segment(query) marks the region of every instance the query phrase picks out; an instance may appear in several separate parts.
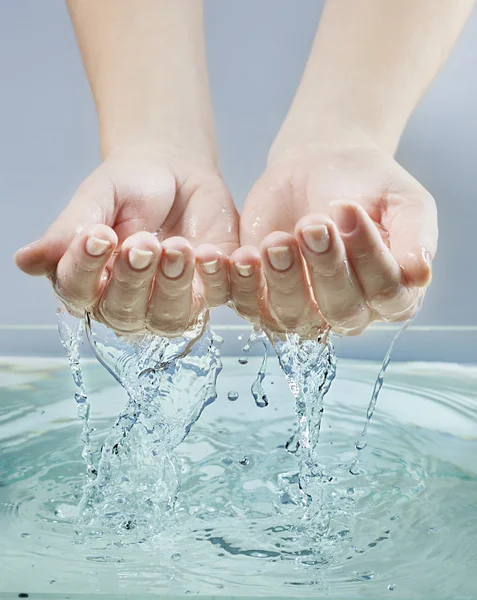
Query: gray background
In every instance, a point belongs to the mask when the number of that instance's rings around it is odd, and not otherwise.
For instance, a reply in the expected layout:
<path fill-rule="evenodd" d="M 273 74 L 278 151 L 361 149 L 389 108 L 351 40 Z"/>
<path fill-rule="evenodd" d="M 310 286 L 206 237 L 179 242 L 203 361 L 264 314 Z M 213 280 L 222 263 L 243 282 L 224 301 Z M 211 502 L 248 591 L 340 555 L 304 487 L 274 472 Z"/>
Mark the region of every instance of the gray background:
<path fill-rule="evenodd" d="M 46 281 L 28 277 L 15 269 L 11 257 L 16 248 L 39 237 L 69 199 L 81 181 L 99 162 L 95 111 L 63 0 L 14 0 L 0 4 L 0 176 L 3 211 L 0 257 L 2 291 L 0 324 L 55 324 L 55 303 Z M 287 110 L 301 74 L 323 4 L 316 0 L 206 0 L 206 21 L 211 84 L 224 176 L 239 207 L 264 166 L 267 150 Z M 439 206 L 440 244 L 433 285 L 417 322 L 423 324 L 477 325 L 474 247 L 477 221 L 477 35 L 477 11 L 474 12 L 451 57 L 414 114 L 403 137 L 397 159 L 436 197 Z M 231 311 L 223 308 L 218 317 L 222 323 L 238 321 Z"/>

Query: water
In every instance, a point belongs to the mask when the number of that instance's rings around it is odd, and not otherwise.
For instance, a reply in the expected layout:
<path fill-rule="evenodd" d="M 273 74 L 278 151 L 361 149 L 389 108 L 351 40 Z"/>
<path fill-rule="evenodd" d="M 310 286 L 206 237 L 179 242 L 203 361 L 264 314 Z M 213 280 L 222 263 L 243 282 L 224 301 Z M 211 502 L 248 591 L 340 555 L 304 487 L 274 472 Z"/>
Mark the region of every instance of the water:
<path fill-rule="evenodd" d="M 0 591 L 18 593 L 94 594 L 173 595 L 316 597 L 413 597 L 474 598 L 477 584 L 475 539 L 477 534 L 477 369 L 449 365 L 391 364 L 381 396 L 366 437 L 367 446 L 360 451 L 359 476 L 349 473 L 380 364 L 340 362 L 340 374 L 323 400 L 318 452 L 323 504 L 337 507 L 320 539 L 308 539 L 299 473 L 303 452 L 289 453 L 284 446 L 296 427 L 295 400 L 274 357 L 270 357 L 262 386 L 270 402 L 267 408 L 257 408 L 250 393 L 263 359 L 248 355 L 248 366 L 238 364 L 237 357 L 226 358 L 216 389 L 217 400 L 208 406 L 174 454 L 182 485 L 173 514 L 155 542 L 136 540 L 137 529 L 105 530 L 101 535 L 79 536 L 76 520 L 85 482 L 82 435 L 84 423 L 75 415 L 71 375 L 64 361 L 6 361 L 0 368 L 0 525 Z M 91 362 L 84 367 L 84 382 L 91 406 L 89 426 L 94 466 L 99 465 L 96 451 L 107 441 L 117 418 L 127 404 L 126 395 L 102 367 Z M 231 403 L 227 396 L 232 389 L 240 397 Z"/>
<path fill-rule="evenodd" d="M 216 380 L 222 368 L 220 353 L 221 339 L 212 332 L 205 317 L 198 320 L 196 327 L 182 337 L 169 340 L 148 334 L 120 339 L 109 330 L 86 318 L 85 331 L 97 359 L 126 390 L 128 399 L 97 453 L 97 465 L 93 467 L 78 508 L 77 523 L 82 535 L 101 536 L 105 531 L 119 535 L 125 530 L 135 533 L 129 536 L 128 543 L 142 542 L 155 536 L 166 527 L 169 518 L 173 518 L 175 505 L 181 485 L 180 468 L 174 450 L 184 439 L 207 405 L 216 400 Z M 81 328 L 65 313 L 59 313 L 60 333 L 73 368 L 74 380 L 78 386 L 77 363 L 79 334 Z M 88 437 L 88 454 L 94 462 L 94 454 Z M 88 410 L 84 427 L 89 431 Z"/>

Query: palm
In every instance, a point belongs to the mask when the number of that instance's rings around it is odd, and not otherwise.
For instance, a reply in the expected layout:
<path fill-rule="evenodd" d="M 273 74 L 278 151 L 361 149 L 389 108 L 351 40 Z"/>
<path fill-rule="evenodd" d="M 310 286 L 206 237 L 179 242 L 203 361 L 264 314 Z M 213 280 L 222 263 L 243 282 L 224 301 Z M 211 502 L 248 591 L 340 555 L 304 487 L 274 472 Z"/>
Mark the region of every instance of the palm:
<path fill-rule="evenodd" d="M 238 216 L 230 196 L 218 173 L 211 164 L 194 164 L 170 154 L 163 156 L 150 152 L 128 150 L 127 154 L 116 154 L 107 159 L 80 187 L 68 206 L 39 241 L 19 251 L 16 256 L 17 264 L 28 273 L 50 275 L 56 290 L 73 314 L 83 314 L 86 309 L 98 319 L 119 332 L 133 333 L 148 330 L 167 335 L 179 335 L 193 324 L 205 304 L 210 307 L 226 303 L 229 297 L 228 272 L 228 255 L 238 247 Z"/>
<path fill-rule="evenodd" d="M 312 334 L 319 327 L 326 325 L 341 333 L 359 333 L 372 321 L 377 319 L 398 320 L 409 318 L 417 308 L 422 289 L 430 282 L 430 260 L 436 251 L 437 227 L 435 203 L 429 193 L 390 156 L 376 149 L 359 148 L 336 152 L 308 146 L 272 162 L 249 194 L 241 217 L 240 230 L 241 254 L 231 257 L 234 262 L 262 265 L 266 281 L 265 293 L 261 290 L 262 282 L 257 276 L 242 294 L 239 279 L 232 299 L 251 320 L 261 319 L 267 326 L 274 320 L 279 330 L 297 329 Z M 259 259 L 256 248 L 261 248 Z"/>
<path fill-rule="evenodd" d="M 105 223 L 114 229 L 118 235 L 120 242 L 136 231 L 143 230 L 158 232 L 162 238 L 181 236 L 188 240 L 195 247 L 204 243 L 212 244 L 229 255 L 238 245 L 238 216 L 230 195 L 220 176 L 214 171 L 197 167 L 182 161 L 146 160 L 142 159 L 137 163 L 114 161 L 110 166 L 107 162 L 99 168 L 106 170 L 109 180 L 113 183 L 108 201 L 108 216 Z"/>
<path fill-rule="evenodd" d="M 343 200 L 352 201 L 362 206 L 378 227 L 383 237 L 387 237 L 397 216 L 405 211 L 417 214 L 423 210 L 430 210 L 433 200 L 417 181 L 413 178 L 388 155 L 374 150 L 366 151 L 361 150 L 335 154 L 318 151 L 307 153 L 306 157 L 295 157 L 286 162 L 280 162 L 269 168 L 253 189 L 245 205 L 241 219 L 240 234 L 241 244 L 258 246 L 267 235 L 277 230 L 292 233 L 298 221 L 310 214 L 329 215 L 329 205 L 334 201 Z M 399 243 L 391 238 L 389 242 L 391 249 Z"/>

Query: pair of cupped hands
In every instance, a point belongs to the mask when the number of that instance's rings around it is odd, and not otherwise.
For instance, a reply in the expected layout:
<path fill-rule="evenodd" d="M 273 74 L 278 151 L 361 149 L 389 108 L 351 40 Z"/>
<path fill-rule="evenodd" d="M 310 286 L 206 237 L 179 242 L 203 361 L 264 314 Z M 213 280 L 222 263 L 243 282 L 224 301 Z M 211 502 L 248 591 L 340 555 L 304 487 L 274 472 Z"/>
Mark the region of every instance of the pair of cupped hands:
<path fill-rule="evenodd" d="M 371 145 L 336 149 L 313 143 L 271 153 L 265 171 L 250 191 L 240 217 L 216 165 L 176 149 L 139 147 L 115 150 L 81 185 L 71 201 L 41 239 L 21 249 L 15 255 L 16 264 L 28 274 L 49 276 L 58 295 L 74 315 L 84 315 L 85 311 L 120 334 L 134 334 L 147 331 L 171 337 L 179 335 L 193 325 L 204 308 L 230 303 L 241 316 L 274 332 L 298 331 L 302 336 L 314 336 L 328 328 L 341 335 L 357 335 L 375 320 L 398 321 L 412 317 L 431 278 L 431 262 L 437 246 L 437 220 L 435 203 L 431 195 L 385 151 Z"/>

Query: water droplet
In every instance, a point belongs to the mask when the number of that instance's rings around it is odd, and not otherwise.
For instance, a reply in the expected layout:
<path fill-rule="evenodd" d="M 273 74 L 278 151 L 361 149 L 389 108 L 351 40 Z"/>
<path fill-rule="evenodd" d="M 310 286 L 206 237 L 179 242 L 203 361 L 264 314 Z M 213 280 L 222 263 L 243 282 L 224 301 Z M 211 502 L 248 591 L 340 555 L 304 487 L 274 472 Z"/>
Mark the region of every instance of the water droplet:
<path fill-rule="evenodd" d="M 230 457 L 224 457 L 226 458 L 222 459 L 223 464 L 230 466 L 232 463 L 233 465 L 233 459 Z"/>
<path fill-rule="evenodd" d="M 437 528 L 435 527 L 431 527 L 428 529 L 428 533 L 437 533 Z"/>
<path fill-rule="evenodd" d="M 353 463 L 350 467 L 349 469 L 349 473 L 356 476 L 357 475 L 361 474 L 360 473 L 358 465 Z"/>
<path fill-rule="evenodd" d="M 349 495 L 353 495 L 355 493 L 355 489 L 352 487 L 351 487 L 347 489 L 347 494 Z"/>
<path fill-rule="evenodd" d="M 87 397 L 84 393 L 80 393 L 78 392 L 74 394 L 75 401 L 79 404 L 83 404 L 87 401 Z"/>
<path fill-rule="evenodd" d="M 258 397 L 259 398 L 255 399 L 255 403 L 257 407 L 262 408 L 263 408 L 267 407 L 269 403 L 266 395 L 265 393 Z"/>
<path fill-rule="evenodd" d="M 50 584 L 52 584 L 56 583 L 56 580 L 52 579 L 54 580 L 50 580 Z"/>
<path fill-rule="evenodd" d="M 225 483 L 225 479 L 221 477 L 221 478 L 218 479 L 218 483 L 221 484 Z"/>
<path fill-rule="evenodd" d="M 240 342 L 243 338 L 243 336 L 241 335 L 240 336 L 239 334 L 238 339 Z"/>
<path fill-rule="evenodd" d="M 181 559 L 182 557 L 183 556 L 179 553 L 175 553 L 171 555 L 171 559 L 176 561 Z"/>
<path fill-rule="evenodd" d="M 394 584 L 389 584 L 387 587 L 388 590 L 392 591 L 396 589 L 396 584 L 392 583 Z"/>
<path fill-rule="evenodd" d="M 21 537 L 24 538 L 30 537 L 31 534 L 27 533 L 21 533 Z"/>
<path fill-rule="evenodd" d="M 249 458 L 246 456 L 245 456 L 239 461 L 241 465 L 247 466 L 250 462 Z"/>
<path fill-rule="evenodd" d="M 239 393 L 235 391 L 229 391 L 227 397 L 229 401 L 236 401 L 239 397 Z"/>
<path fill-rule="evenodd" d="M 248 364 L 248 359 L 244 357 L 240 357 L 238 360 L 238 363 L 242 365 Z"/>
<path fill-rule="evenodd" d="M 363 440 L 358 440 L 355 445 L 356 449 L 359 451 L 363 450 L 367 445 L 367 443 Z"/>

